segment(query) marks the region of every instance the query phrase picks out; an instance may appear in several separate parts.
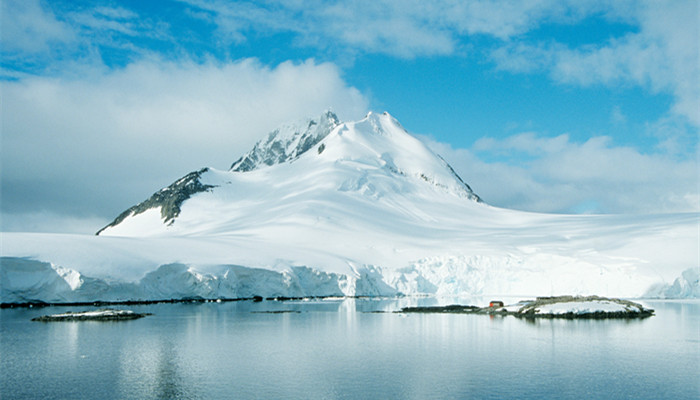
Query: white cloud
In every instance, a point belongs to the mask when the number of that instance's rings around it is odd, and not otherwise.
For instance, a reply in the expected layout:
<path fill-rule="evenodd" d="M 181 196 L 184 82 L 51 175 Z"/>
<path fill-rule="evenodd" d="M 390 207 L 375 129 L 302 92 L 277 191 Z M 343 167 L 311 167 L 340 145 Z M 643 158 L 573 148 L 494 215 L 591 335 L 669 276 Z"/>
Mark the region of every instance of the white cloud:
<path fill-rule="evenodd" d="M 0 231 L 5 232 L 32 232 L 86 234 L 94 234 L 96 230 L 108 224 L 112 220 L 107 218 L 61 214 L 48 211 L 36 211 L 38 212 L 14 213 L 10 213 L 0 212 Z"/>
<path fill-rule="evenodd" d="M 225 169 L 258 139 L 281 123 L 319 114 L 330 106 L 343 118 L 359 118 L 367 111 L 367 101 L 361 93 L 344 82 L 337 67 L 327 63 L 318 64 L 311 60 L 301 63 L 286 62 L 271 68 L 252 59 L 228 63 L 173 63 L 155 60 L 132 63 L 123 69 L 107 71 L 96 69 L 75 78 L 27 77 L 21 81 L 2 82 L 3 100 L 2 169 L 3 209 L 15 212 L 33 212 L 49 206 L 48 211 L 90 215 L 115 214 L 190 171 L 204 166 Z"/>
<path fill-rule="evenodd" d="M 452 34 L 445 30 L 437 28 L 426 13 L 431 13 L 425 3 L 413 4 L 384 2 L 354 2 L 335 5 L 327 8 L 320 7 L 318 11 L 314 11 L 313 19 L 331 21 L 336 21 L 330 24 L 318 24 L 315 28 L 321 28 L 322 32 L 315 32 L 316 36 L 325 35 L 337 39 L 351 48 L 366 51 L 396 55 L 402 57 L 411 58 L 418 55 L 449 54 L 453 52 L 456 44 Z"/>
<path fill-rule="evenodd" d="M 81 68 L 86 64 L 90 64 L 92 68 L 103 65 L 103 60 L 116 52 L 124 63 L 150 55 L 155 51 L 138 43 L 139 39 L 148 38 L 150 42 L 176 42 L 170 35 L 168 23 L 141 16 L 131 10 L 121 7 L 98 6 L 93 8 L 89 5 L 69 4 L 58 2 L 42 2 L 38 0 L 7 0 L 0 2 L 2 21 L 0 27 L 2 31 L 0 51 L 4 60 L 2 72 L 5 77 L 22 78 L 26 74 L 65 74 L 76 67 Z"/>
<path fill-rule="evenodd" d="M 112 31 L 131 36 L 135 36 L 147 33 L 143 31 L 139 25 L 138 14 L 122 8 L 98 7 L 93 10 L 89 10 L 81 12 L 71 13 L 69 16 L 73 25 L 81 27 L 90 31 L 93 35 L 97 32 L 107 31 Z"/>
<path fill-rule="evenodd" d="M 672 116 L 663 118 L 647 125 L 645 134 L 655 138 L 658 142 L 656 146 L 659 151 L 671 155 L 680 157 L 684 155 L 693 155 L 694 149 L 696 158 L 700 160 L 697 153 L 700 148 L 697 144 L 698 136 L 698 131 L 688 127 L 682 119 Z"/>
<path fill-rule="evenodd" d="M 630 147 L 615 146 L 608 137 L 594 137 L 582 143 L 571 142 L 566 134 L 548 139 L 531 132 L 502 139 L 486 138 L 477 141 L 471 149 L 454 149 L 450 145 L 426 139 L 427 143 L 447 160 L 467 183 L 488 203 L 502 207 L 541 212 L 574 213 L 582 212 L 623 213 L 651 213 L 700 211 L 700 158 L 678 159 L 666 153 L 644 154 Z M 507 160 L 499 162 L 487 161 L 492 158 L 500 159 L 505 155 Z"/>
<path fill-rule="evenodd" d="M 542 70 L 549 71 L 553 79 L 559 82 L 585 86 L 597 84 L 613 86 L 630 84 L 640 86 L 654 93 L 669 93 L 676 99 L 671 112 L 687 119 L 696 126 L 700 126 L 700 48 L 699 44 L 700 30 L 698 22 L 700 6 L 697 2 L 640 2 L 632 15 L 640 31 L 611 39 L 605 43 L 574 48 L 555 42 L 533 44 L 528 42 L 516 41 L 507 43 L 492 52 L 492 60 L 496 62 L 499 68 L 510 71 L 531 73 Z"/>
<path fill-rule="evenodd" d="M 221 37 L 234 42 L 243 42 L 251 31 L 267 33 L 292 32 L 299 36 L 301 44 L 313 46 L 328 47 L 340 45 L 351 51 L 387 54 L 407 58 L 430 55 L 443 55 L 452 54 L 459 49 L 462 37 L 466 35 L 489 35 L 504 40 L 528 31 L 543 21 L 566 21 L 577 20 L 601 9 L 600 2 L 587 2 L 584 7 L 577 1 L 555 3 L 537 0 L 525 1 L 505 1 L 483 0 L 464 2 L 447 1 L 433 2 L 414 0 L 361 0 L 350 2 L 308 1 L 304 2 L 275 1 L 264 3 L 191 0 L 181 0 L 201 11 L 198 16 L 215 24 Z"/>
<path fill-rule="evenodd" d="M 610 116 L 611 122 L 616 125 L 622 125 L 626 123 L 627 121 L 627 117 L 623 112 L 620 106 L 614 106 L 611 111 Z"/>
<path fill-rule="evenodd" d="M 77 40 L 76 32 L 70 25 L 57 19 L 52 10 L 43 8 L 38 0 L 3 0 L 0 4 L 0 14 L 2 18 L 2 50 L 5 55 L 19 53 L 26 55 L 50 51 L 52 46 L 73 42 Z"/>
<path fill-rule="evenodd" d="M 500 140 L 488 137 L 479 139 L 473 144 L 473 149 L 477 151 L 484 151 L 502 153 L 509 153 L 514 150 L 531 155 L 538 155 L 544 153 L 557 153 L 563 151 L 569 143 L 568 135 L 564 134 L 553 138 L 540 138 L 533 132 L 527 132 L 508 137 Z"/>
<path fill-rule="evenodd" d="M 351 2 L 274 2 L 264 5 L 246 2 L 183 0 L 193 7 L 205 11 L 193 14 L 215 24 L 220 38 L 226 42 L 243 43 L 251 32 L 271 34 L 281 32 L 290 32 L 297 35 L 297 43 L 307 46 L 326 48 L 341 46 L 347 50 L 389 54 L 409 58 L 419 55 L 444 54 L 452 53 L 455 45 L 453 34 L 431 20 L 432 6 L 422 2 L 363 1 Z"/>

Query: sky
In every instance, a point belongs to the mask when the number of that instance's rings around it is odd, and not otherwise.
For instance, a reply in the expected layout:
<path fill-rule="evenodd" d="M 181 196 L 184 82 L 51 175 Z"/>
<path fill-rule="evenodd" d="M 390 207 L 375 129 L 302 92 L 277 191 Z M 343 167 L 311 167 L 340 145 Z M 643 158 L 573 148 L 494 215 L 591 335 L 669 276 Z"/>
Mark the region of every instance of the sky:
<path fill-rule="evenodd" d="M 667 213 L 700 211 L 700 7 L 699 1 L 584 0 L 460 1 L 362 0 L 350 2 L 331 1 L 115 0 L 0 0 L 1 182 L 0 223 L 3 231 L 94 233 L 124 210 L 188 173 L 205 166 L 224 170 L 277 125 L 333 110 L 345 122 L 362 118 L 368 111 L 387 112 L 446 159 L 479 196 L 492 206 L 551 213 Z"/>

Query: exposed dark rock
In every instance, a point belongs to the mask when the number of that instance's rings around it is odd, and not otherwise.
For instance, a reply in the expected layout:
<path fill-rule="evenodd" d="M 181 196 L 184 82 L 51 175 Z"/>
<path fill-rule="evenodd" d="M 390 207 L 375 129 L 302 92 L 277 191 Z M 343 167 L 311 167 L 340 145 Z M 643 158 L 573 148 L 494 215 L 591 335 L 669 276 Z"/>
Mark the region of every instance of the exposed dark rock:
<path fill-rule="evenodd" d="M 270 166 L 293 160 L 312 148 L 321 141 L 340 123 L 336 115 L 330 111 L 328 111 L 315 120 L 309 120 L 305 126 L 300 127 L 291 135 L 280 135 L 280 129 L 273 130 L 266 138 L 255 144 L 254 148 L 237 160 L 231 165 L 230 170 L 237 172 L 247 172 L 263 166 Z M 319 146 L 319 155 L 323 150 Z"/>
<path fill-rule="evenodd" d="M 169 186 L 155 193 L 148 199 L 128 209 L 122 213 L 112 222 L 98 231 L 95 235 L 98 235 L 106 229 L 118 225 L 128 217 L 134 215 L 140 214 L 152 208 L 161 207 L 161 216 L 165 224 L 172 224 L 180 212 L 182 203 L 196 193 L 207 191 L 215 187 L 214 185 L 205 185 L 200 182 L 200 178 L 204 173 L 208 171 L 208 168 L 203 168 L 197 171 L 192 172 L 181 178 Z"/>
<path fill-rule="evenodd" d="M 339 296 L 335 295 L 322 296 L 284 297 L 285 296 L 275 297 L 269 297 L 264 299 L 260 296 L 250 297 L 222 298 L 200 298 L 202 297 L 191 298 L 148 300 L 107 301 L 75 302 L 58 302 L 54 303 L 36 302 L 0 303 L 0 308 L 4 309 L 15 308 L 49 307 L 54 306 L 92 306 L 96 307 L 107 306 L 126 306 L 141 305 L 164 304 L 193 303 L 202 303 L 213 302 L 220 303 L 246 301 L 260 302 L 264 300 L 273 301 L 319 300 L 329 298 L 335 298 Z M 349 298 L 368 298 L 370 297 L 350 296 L 346 296 Z"/>
<path fill-rule="evenodd" d="M 459 305 L 449 305 L 447 306 L 429 306 L 405 307 L 401 309 L 401 313 L 474 313 L 480 310 L 480 307 L 468 305 L 469 306 Z"/>
<path fill-rule="evenodd" d="M 295 310 L 272 310 L 270 311 L 251 311 L 251 313 L 256 314 L 277 314 L 296 313 L 301 313 L 301 311 Z"/>

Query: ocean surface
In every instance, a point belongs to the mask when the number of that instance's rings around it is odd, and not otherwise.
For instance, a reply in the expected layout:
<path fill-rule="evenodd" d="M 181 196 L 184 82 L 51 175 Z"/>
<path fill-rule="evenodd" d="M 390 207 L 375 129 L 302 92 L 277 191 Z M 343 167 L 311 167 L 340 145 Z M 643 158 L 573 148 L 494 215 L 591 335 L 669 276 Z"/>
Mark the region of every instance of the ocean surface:
<path fill-rule="evenodd" d="M 700 399 L 700 301 L 641 301 L 646 306 L 656 309 L 656 316 L 642 320 L 523 320 L 515 318 L 472 315 L 378 313 L 411 305 L 464 304 L 484 305 L 489 299 L 461 299 L 405 298 L 373 300 L 363 299 L 162 304 L 116 307 L 154 314 L 138 320 L 111 322 L 32 322 L 30 318 L 59 312 L 91 310 L 95 307 L 55 307 L 0 310 L 0 399 L 373 399 Z"/>

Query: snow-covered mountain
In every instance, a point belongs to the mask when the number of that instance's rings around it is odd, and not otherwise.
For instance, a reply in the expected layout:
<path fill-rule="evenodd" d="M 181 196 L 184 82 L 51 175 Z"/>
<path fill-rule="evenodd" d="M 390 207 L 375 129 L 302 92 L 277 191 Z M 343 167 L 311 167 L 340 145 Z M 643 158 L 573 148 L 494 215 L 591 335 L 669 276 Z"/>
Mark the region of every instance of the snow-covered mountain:
<path fill-rule="evenodd" d="M 547 215 L 500 209 L 486 205 L 440 156 L 410 134 L 391 115 L 371 113 L 361 120 L 343 123 L 331 112 L 277 128 L 224 171 L 208 168 L 192 172 L 121 214 L 95 236 L 3 233 L 1 302 L 45 301 L 50 302 L 148 300 L 200 297 L 215 298 L 422 294 L 453 295 L 531 295 L 586 294 L 632 297 L 700 297 L 698 248 L 700 217 L 697 213 L 638 216 Z"/>
<path fill-rule="evenodd" d="M 229 172 L 205 168 L 189 174 L 156 193 L 145 201 L 125 211 L 97 234 L 115 236 L 146 236 L 168 234 L 200 234 L 237 231 L 250 225 L 278 224 L 286 217 L 292 215 L 309 220 L 332 217 L 331 208 L 341 206 L 351 215 L 340 218 L 370 219 L 367 229 L 372 229 L 372 221 L 397 227 L 403 224 L 419 224 L 427 218 L 434 220 L 455 220 L 446 209 L 433 207 L 427 204 L 458 204 L 479 199 L 446 162 L 417 139 L 406 132 L 394 118 L 387 114 L 370 113 L 361 121 L 341 124 L 333 113 L 327 112 L 319 118 L 305 120 L 276 129 L 233 164 Z"/>

